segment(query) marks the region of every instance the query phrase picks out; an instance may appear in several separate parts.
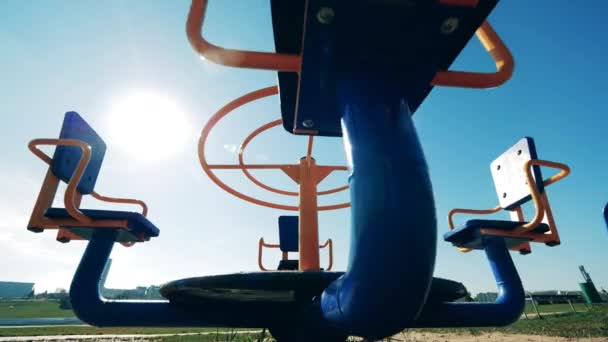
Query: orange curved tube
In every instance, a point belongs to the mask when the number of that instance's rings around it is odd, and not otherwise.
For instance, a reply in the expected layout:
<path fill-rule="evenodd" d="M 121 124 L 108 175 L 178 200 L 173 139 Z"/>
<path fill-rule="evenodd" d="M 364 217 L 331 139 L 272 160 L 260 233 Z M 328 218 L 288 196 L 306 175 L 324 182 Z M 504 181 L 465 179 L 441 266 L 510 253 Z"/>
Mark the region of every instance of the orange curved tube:
<path fill-rule="evenodd" d="M 543 160 L 530 160 L 525 163 L 524 168 L 526 178 L 531 194 L 536 212 L 533 220 L 519 227 L 512 232 L 517 233 L 525 233 L 531 231 L 539 225 L 543 219 L 545 213 L 545 209 L 541 197 L 540 193 L 535 183 L 532 173 L 532 166 L 534 165 L 550 167 L 560 169 L 559 173 L 543 181 L 543 185 L 550 185 L 566 177 L 570 173 L 570 169 L 567 165 L 560 163 Z"/>
<path fill-rule="evenodd" d="M 294 72 L 299 72 L 301 68 L 301 56 L 297 55 L 227 49 L 209 43 L 202 35 L 202 31 L 208 0 L 193 0 L 190 9 L 187 20 L 186 29 L 188 39 L 192 47 L 201 57 L 218 64 L 233 67 L 261 69 Z"/>
<path fill-rule="evenodd" d="M 281 210 L 298 211 L 300 206 L 291 206 L 264 201 L 244 194 L 232 188 L 220 180 L 211 170 L 215 169 L 281 169 L 290 165 L 271 164 L 253 165 L 241 164 L 237 165 L 227 164 L 208 164 L 206 160 L 205 149 L 207 139 L 212 129 L 218 122 L 232 111 L 248 103 L 261 98 L 277 94 L 278 90 L 278 86 L 270 86 L 246 94 L 232 101 L 221 108 L 207 121 L 201 133 L 198 143 L 198 153 L 199 161 L 204 171 L 211 180 L 223 190 L 243 200 L 259 205 Z M 341 204 L 322 206 L 318 207 L 319 211 L 333 210 L 350 207 L 350 203 L 343 203 Z M 348 185 L 337 188 L 318 192 L 318 196 L 337 192 L 347 189 Z M 347 170 L 347 166 L 323 166 L 337 170 Z M 268 127 L 263 126 L 254 132 L 260 133 L 263 129 L 262 128 L 268 129 Z M 239 154 L 243 154 L 240 149 Z M 240 157 L 239 162 L 243 161 Z"/>
<path fill-rule="evenodd" d="M 117 198 L 109 197 L 101 195 L 95 192 L 91 192 L 91 196 L 101 201 L 112 203 L 134 204 L 138 205 L 142 207 L 142 216 L 146 217 L 148 212 L 148 208 L 146 204 L 143 201 L 135 199 Z"/>
<path fill-rule="evenodd" d="M 276 244 L 267 244 L 265 243 L 263 238 L 260 238 L 258 246 L 258 265 L 261 271 L 270 271 L 263 266 L 262 257 L 263 249 L 264 247 L 271 248 L 280 248 L 280 245 Z"/>
<path fill-rule="evenodd" d="M 288 206 L 260 200 L 244 194 L 230 187 L 223 182 L 213 173 L 212 169 L 206 160 L 205 153 L 205 144 L 211 130 L 220 120 L 236 108 L 253 101 L 261 98 L 277 94 L 278 90 L 278 86 L 269 86 L 246 94 L 232 101 L 223 107 L 211 117 L 202 130 L 198 145 L 198 151 L 199 161 L 203 169 L 209 178 L 221 188 L 231 194 L 246 201 L 256 204 L 276 209 L 295 211 L 299 210 L 298 206 Z M 268 165 L 268 168 L 280 168 L 279 164 L 272 166 Z M 238 165 L 233 165 L 233 168 L 243 168 Z"/>
<path fill-rule="evenodd" d="M 248 145 L 253 139 L 255 137 L 261 133 L 271 128 L 278 126 L 282 124 L 282 119 L 279 119 L 268 123 L 262 126 L 255 130 L 248 136 L 245 139 L 241 144 L 238 150 L 238 158 L 240 166 L 244 166 L 243 155 L 245 149 Z M 278 194 L 289 196 L 299 196 L 299 193 L 275 188 L 265 184 L 260 181 L 250 173 L 245 167 L 241 169 L 247 178 L 254 183 L 264 189 Z"/>
<path fill-rule="evenodd" d="M 467 72 L 459 71 L 439 71 L 430 83 L 435 86 L 443 86 L 473 88 L 491 88 L 499 86 L 503 84 L 511 78 L 514 68 L 514 60 L 509 50 L 501 39 L 492 28 L 488 21 L 484 21 L 476 33 L 478 38 L 484 47 L 495 61 L 497 71 L 493 73 Z"/>
<path fill-rule="evenodd" d="M 470 209 L 456 208 L 449 211 L 448 216 L 448 223 L 450 230 L 454 230 L 453 215 L 457 213 L 474 214 L 490 214 L 498 212 L 502 209 L 499 205 L 495 207 L 490 209 Z M 472 251 L 472 248 L 457 247 L 459 251 L 465 253 Z"/>
<path fill-rule="evenodd" d="M 453 215 L 458 213 L 471 214 L 490 214 L 495 213 L 501 210 L 502 209 L 499 205 L 495 207 L 490 209 L 470 209 L 456 208 L 449 211 L 448 216 L 448 223 L 450 230 L 453 230 L 455 226 L 454 227 L 453 219 Z"/>
<path fill-rule="evenodd" d="M 333 243 L 332 239 L 328 239 L 324 244 L 319 246 L 321 249 L 326 247 L 329 246 L 328 252 L 329 256 L 329 263 L 326 270 L 329 271 L 331 271 L 333 267 Z"/>
<path fill-rule="evenodd" d="M 93 220 L 81 212 L 78 208 L 75 202 L 76 197 L 77 187 L 91 158 L 91 151 L 89 145 L 79 140 L 73 139 L 35 139 L 29 142 L 28 147 L 32 153 L 33 153 L 41 159 L 49 164 L 53 160 L 37 147 L 40 145 L 63 146 L 74 146 L 79 147 L 82 151 L 82 155 L 72 176 L 68 182 L 64 197 L 64 204 L 65 208 L 71 217 L 81 223 L 91 224 Z"/>

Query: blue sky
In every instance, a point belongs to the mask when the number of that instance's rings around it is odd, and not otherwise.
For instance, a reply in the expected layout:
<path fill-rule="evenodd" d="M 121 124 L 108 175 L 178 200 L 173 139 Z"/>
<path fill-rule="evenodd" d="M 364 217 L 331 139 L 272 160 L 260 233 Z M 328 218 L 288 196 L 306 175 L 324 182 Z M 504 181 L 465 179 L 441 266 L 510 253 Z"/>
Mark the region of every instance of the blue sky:
<path fill-rule="evenodd" d="M 24 229 L 46 169 L 25 146 L 32 137 L 57 137 L 64 111 L 78 110 L 108 140 L 109 150 L 96 188 L 101 194 L 142 198 L 150 205 L 149 218 L 161 228 L 161 238 L 129 249 L 116 247 L 108 286 L 119 287 L 158 283 L 182 277 L 256 269 L 257 240 L 277 241 L 277 211 L 242 202 L 219 189 L 203 173 L 196 156 L 196 140 L 206 120 L 225 103 L 247 92 L 277 83 L 273 72 L 224 68 L 202 61 L 190 50 L 184 31 L 189 1 L 49 1 L 27 2 L 12 0 L 0 2 L 0 40 L 3 50 L 0 56 L 0 152 L 4 158 L 0 166 L 0 280 L 37 281 L 39 290 L 68 286 L 85 244 L 81 242 L 59 245 L 51 232 L 35 235 Z M 527 290 L 556 289 L 575 290 L 581 280 L 577 266 L 584 264 L 598 286 L 608 287 L 608 236 L 600 212 L 608 197 L 607 119 L 604 104 L 608 74 L 603 61 L 608 49 L 602 15 L 608 8 L 606 1 L 594 0 L 581 5 L 571 1 L 502 1 L 491 16 L 491 22 L 513 52 L 517 64 L 513 79 L 503 87 L 491 90 L 435 89 L 413 117 L 430 167 L 435 194 L 440 235 L 447 230 L 445 216 L 452 207 L 488 208 L 497 204 L 488 165 L 496 156 L 523 136 L 534 136 L 541 158 L 569 163 L 573 175 L 548 190 L 563 245 L 553 248 L 535 244 L 530 256 L 513 255 Z M 210 40 L 228 47 L 272 51 L 273 45 L 268 0 L 234 1 L 211 1 L 204 32 Z M 252 129 L 279 117 L 278 99 L 274 96 L 238 110 L 212 133 L 207 151 L 211 162 L 236 163 L 234 150 Z M 463 281 L 473 293 L 496 289 L 483 253 L 462 254 L 443 241 L 439 241 L 436 275 Z M 290 136 L 279 127 L 251 143 L 245 159 L 249 162 L 294 162 L 305 153 L 306 138 Z M 320 239 L 334 238 L 337 270 L 345 268 L 348 252 L 349 210 L 320 214 Z M 181 125 L 146 126 L 140 118 L 121 118 L 126 102 L 141 95 L 159 99 L 168 109 L 164 119 Z M 493 63 L 473 39 L 452 68 L 490 71 Z M 314 149 L 319 163 L 345 163 L 340 139 L 318 139 Z M 294 205 L 294 199 L 269 195 L 251 185 L 235 171 L 223 171 L 229 184 L 264 198 Z M 296 189 L 287 177 L 267 170 L 254 173 L 277 187 Z M 345 173 L 334 173 L 321 187 L 345 184 Z M 268 253 L 265 262 L 272 267 L 278 262 L 279 253 Z M 346 200 L 346 193 L 322 200 L 322 204 Z M 83 206 L 116 208 L 86 199 Z"/>

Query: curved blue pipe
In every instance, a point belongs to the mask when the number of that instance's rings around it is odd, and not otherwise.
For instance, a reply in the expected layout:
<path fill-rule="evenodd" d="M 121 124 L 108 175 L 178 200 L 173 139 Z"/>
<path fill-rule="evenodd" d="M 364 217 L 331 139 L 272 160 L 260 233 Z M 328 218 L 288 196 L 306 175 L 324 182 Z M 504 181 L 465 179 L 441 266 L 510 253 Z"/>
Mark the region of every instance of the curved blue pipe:
<path fill-rule="evenodd" d="M 469 303 L 459 302 L 439 304 L 435 306 L 425 307 L 420 316 L 414 324 L 415 327 L 466 327 L 503 326 L 515 322 L 523 312 L 525 304 L 525 295 L 523 287 L 514 264 L 503 239 L 498 237 L 484 237 L 484 243 L 485 251 L 496 281 L 498 289 L 498 297 L 494 303 Z"/>
<path fill-rule="evenodd" d="M 107 300 L 100 295 L 100 281 L 103 270 L 110 255 L 118 233 L 116 229 L 97 229 L 88 244 L 72 281 L 70 289 L 70 300 L 76 316 L 83 321 L 94 326 L 158 326 L 162 327 L 177 326 L 213 326 L 213 322 L 210 322 L 210 317 L 197 316 L 192 313 L 183 311 L 170 305 L 168 301 Z"/>
<path fill-rule="evenodd" d="M 436 250 L 436 222 L 433 195 L 426 163 L 414 127 L 408 106 L 398 81 L 388 77 L 380 79 L 363 75 L 357 79 L 352 79 L 340 84 L 338 96 L 342 114 L 342 129 L 346 153 L 350 171 L 351 213 L 351 241 L 349 261 L 346 273 L 327 288 L 320 297 L 323 318 L 336 328 L 351 335 L 371 337 L 383 337 L 397 333 L 416 319 L 425 302 L 433 273 Z"/>

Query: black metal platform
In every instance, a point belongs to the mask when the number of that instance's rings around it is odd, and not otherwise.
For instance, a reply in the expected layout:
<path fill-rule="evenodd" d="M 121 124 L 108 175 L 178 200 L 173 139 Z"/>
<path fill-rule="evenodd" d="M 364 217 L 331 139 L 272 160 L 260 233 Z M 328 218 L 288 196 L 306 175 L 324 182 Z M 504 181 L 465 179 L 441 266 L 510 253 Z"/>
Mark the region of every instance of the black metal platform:
<path fill-rule="evenodd" d="M 337 102 L 337 90 L 342 82 L 348 82 L 344 75 L 353 75 L 352 70 L 367 70 L 371 72 L 388 72 L 399 81 L 412 115 L 432 89 L 431 82 L 437 71 L 447 70 L 495 6 L 498 0 L 482 0 L 474 7 L 446 6 L 432 0 L 387 1 L 383 0 L 309 0 L 307 7 L 305 0 L 272 0 L 271 5 L 276 52 L 303 55 L 301 73 L 279 72 L 281 110 L 284 128 L 291 133 L 310 134 L 326 136 L 341 136 L 340 113 Z M 323 8 L 331 8 L 331 17 L 325 23 L 318 19 L 319 11 Z M 457 23 L 450 27 L 446 22 Z"/>

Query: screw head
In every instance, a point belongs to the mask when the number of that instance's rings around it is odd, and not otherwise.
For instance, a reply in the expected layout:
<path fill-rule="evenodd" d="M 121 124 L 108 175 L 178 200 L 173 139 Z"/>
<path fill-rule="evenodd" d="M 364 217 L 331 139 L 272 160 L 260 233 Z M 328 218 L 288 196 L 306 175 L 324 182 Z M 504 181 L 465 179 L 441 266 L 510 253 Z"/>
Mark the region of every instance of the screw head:
<path fill-rule="evenodd" d="M 320 23 L 325 24 L 330 24 L 333 20 L 335 16 L 335 13 L 332 7 L 321 7 L 317 13 L 317 19 Z"/>
<path fill-rule="evenodd" d="M 314 121 L 312 120 L 304 120 L 302 123 L 302 125 L 306 128 L 312 128 L 314 125 Z"/>
<path fill-rule="evenodd" d="M 443 34 L 450 34 L 454 32 L 458 29 L 459 25 L 459 19 L 455 17 L 450 17 L 443 21 L 443 22 L 440 27 L 440 32 Z"/>

